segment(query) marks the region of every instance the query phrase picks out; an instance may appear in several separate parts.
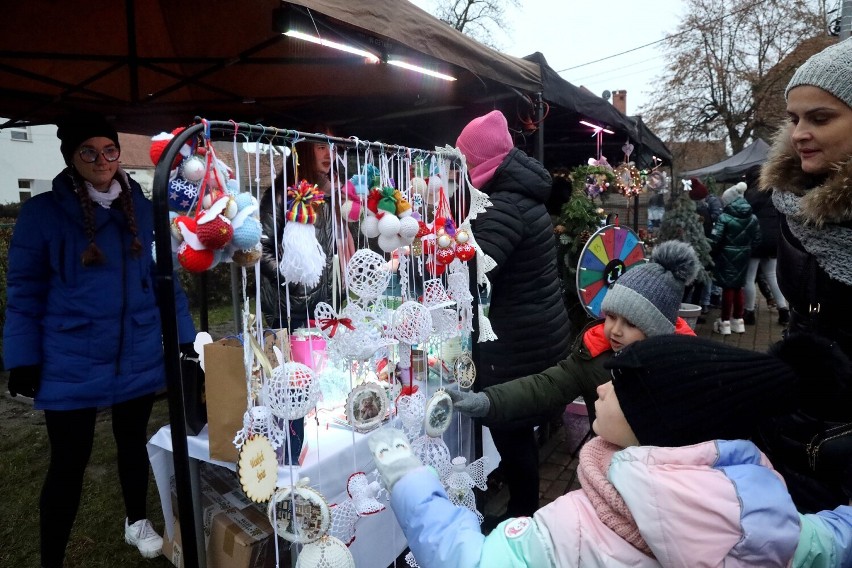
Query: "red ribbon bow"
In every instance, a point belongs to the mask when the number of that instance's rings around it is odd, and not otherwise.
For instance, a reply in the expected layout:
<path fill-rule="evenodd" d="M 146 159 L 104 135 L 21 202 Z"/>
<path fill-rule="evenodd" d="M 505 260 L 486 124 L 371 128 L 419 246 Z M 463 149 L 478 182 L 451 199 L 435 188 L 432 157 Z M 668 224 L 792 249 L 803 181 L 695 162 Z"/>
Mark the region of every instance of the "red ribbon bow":
<path fill-rule="evenodd" d="M 350 318 L 321 318 L 319 321 L 321 328 L 324 331 L 331 327 L 331 332 L 329 333 L 329 337 L 333 338 L 337 330 L 338 325 L 342 325 L 353 331 L 355 329 Z"/>

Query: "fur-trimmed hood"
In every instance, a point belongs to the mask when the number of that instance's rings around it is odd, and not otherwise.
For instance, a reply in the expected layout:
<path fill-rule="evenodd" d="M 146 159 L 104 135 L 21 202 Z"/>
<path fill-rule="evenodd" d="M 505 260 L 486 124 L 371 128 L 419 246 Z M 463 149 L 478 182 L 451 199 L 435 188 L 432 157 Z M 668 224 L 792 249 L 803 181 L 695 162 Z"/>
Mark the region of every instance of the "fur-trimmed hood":
<path fill-rule="evenodd" d="M 767 191 L 789 192 L 802 197 L 800 204 L 801 222 L 819 227 L 827 223 L 842 223 L 852 221 L 852 157 L 845 162 L 836 164 L 833 171 L 822 181 L 802 171 L 801 162 L 792 144 L 790 134 L 792 125 L 779 131 L 773 141 L 767 160 L 762 169 L 760 181 L 760 187 Z"/>

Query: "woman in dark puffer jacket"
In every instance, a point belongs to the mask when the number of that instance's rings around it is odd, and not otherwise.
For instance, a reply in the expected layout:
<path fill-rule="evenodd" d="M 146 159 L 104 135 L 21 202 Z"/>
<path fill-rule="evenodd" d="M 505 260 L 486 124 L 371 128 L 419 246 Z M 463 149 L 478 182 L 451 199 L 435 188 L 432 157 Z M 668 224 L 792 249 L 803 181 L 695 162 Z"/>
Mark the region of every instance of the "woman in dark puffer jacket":
<path fill-rule="evenodd" d="M 540 372 L 568 356 L 570 323 L 560 292 L 552 224 L 545 205 L 551 192 L 551 177 L 542 165 L 514 146 L 505 117 L 498 110 L 470 121 L 459 136 L 456 145 L 465 156 L 472 185 L 487 194 L 492 205 L 472 222 L 472 228 L 477 244 L 496 264 L 487 274 L 492 286 L 489 318 L 497 340 L 478 343 L 480 388 Z M 511 495 L 507 512 L 510 516 L 532 515 L 538 507 L 538 454 L 532 423 L 492 429 L 492 437 L 501 457 L 501 464 Z"/>

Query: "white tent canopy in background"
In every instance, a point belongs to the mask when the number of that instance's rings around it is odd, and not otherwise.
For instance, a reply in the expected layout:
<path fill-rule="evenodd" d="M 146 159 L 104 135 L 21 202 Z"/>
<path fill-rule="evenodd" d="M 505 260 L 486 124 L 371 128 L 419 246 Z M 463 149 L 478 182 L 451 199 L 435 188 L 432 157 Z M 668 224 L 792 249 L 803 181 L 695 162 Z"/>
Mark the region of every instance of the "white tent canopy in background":
<path fill-rule="evenodd" d="M 679 177 L 686 178 L 694 177 L 701 178 L 712 177 L 718 182 L 737 182 L 748 169 L 755 165 L 760 165 L 766 161 L 769 145 L 761 139 L 757 139 L 738 153 L 720 162 L 693 170 L 682 172 Z"/>

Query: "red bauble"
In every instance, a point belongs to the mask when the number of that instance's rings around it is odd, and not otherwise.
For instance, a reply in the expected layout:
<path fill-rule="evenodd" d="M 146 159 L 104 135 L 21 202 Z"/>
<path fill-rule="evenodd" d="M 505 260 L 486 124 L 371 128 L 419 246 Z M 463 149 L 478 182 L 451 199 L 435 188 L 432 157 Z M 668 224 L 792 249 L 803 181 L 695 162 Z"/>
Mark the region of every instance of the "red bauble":
<path fill-rule="evenodd" d="M 189 272 L 198 273 L 203 272 L 209 268 L 214 263 L 215 254 L 213 250 L 204 249 L 198 250 L 194 249 L 185 242 L 179 246 L 177 253 L 177 258 L 181 266 Z"/>
<path fill-rule="evenodd" d="M 465 262 L 471 260 L 475 255 L 476 251 L 475 247 L 468 242 L 464 242 L 466 243 L 457 244 L 455 248 L 455 254 L 457 258 L 461 261 Z"/>
<path fill-rule="evenodd" d="M 224 248 L 231 240 L 233 236 L 233 226 L 223 215 L 217 215 L 216 218 L 208 222 L 198 224 L 196 233 L 200 242 L 207 248 L 216 250 Z"/>
<path fill-rule="evenodd" d="M 435 253 L 435 258 L 438 263 L 444 265 L 448 265 L 454 260 L 456 256 L 455 252 L 453 248 L 439 248 Z"/>
<path fill-rule="evenodd" d="M 427 264 L 427 268 L 429 272 L 433 277 L 437 277 L 442 275 L 445 271 L 448 265 L 441 264 L 437 264 L 433 262 L 429 261 Z"/>

